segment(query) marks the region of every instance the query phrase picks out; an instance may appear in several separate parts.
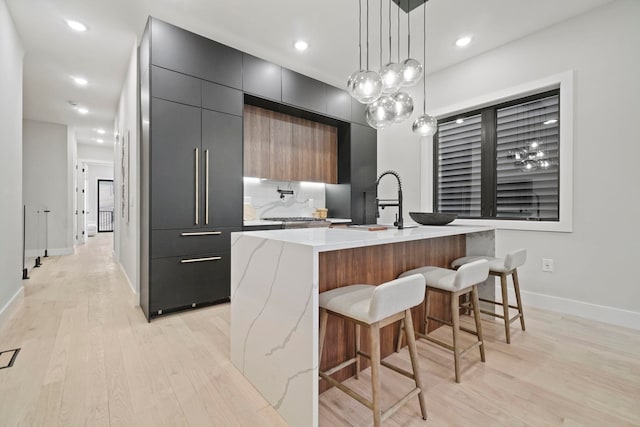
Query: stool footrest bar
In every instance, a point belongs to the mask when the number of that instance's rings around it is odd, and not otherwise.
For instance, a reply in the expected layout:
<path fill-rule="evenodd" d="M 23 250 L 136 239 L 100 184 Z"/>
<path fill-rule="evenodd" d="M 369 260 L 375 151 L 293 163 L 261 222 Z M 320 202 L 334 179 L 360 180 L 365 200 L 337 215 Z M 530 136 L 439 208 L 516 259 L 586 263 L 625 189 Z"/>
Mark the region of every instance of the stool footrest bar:
<path fill-rule="evenodd" d="M 354 357 L 328 370 L 323 372 L 324 374 L 328 376 L 333 374 L 344 368 L 353 364 L 356 363 L 356 358 Z"/>
<path fill-rule="evenodd" d="M 399 400 L 389 408 L 381 414 L 381 421 L 384 421 L 394 414 L 399 409 L 411 399 L 416 396 L 421 392 L 421 389 L 416 387 Z"/>

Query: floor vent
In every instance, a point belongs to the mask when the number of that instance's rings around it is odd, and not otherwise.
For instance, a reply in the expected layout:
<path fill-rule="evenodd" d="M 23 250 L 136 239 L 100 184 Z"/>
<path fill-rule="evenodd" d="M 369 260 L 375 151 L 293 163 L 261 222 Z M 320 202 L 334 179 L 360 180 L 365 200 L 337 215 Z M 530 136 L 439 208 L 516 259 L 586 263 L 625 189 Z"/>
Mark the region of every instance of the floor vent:
<path fill-rule="evenodd" d="M 18 349 L 8 350 L 0 352 L 0 369 L 3 369 L 12 367 L 16 359 L 19 352 L 20 352 L 20 348 L 16 348 Z"/>

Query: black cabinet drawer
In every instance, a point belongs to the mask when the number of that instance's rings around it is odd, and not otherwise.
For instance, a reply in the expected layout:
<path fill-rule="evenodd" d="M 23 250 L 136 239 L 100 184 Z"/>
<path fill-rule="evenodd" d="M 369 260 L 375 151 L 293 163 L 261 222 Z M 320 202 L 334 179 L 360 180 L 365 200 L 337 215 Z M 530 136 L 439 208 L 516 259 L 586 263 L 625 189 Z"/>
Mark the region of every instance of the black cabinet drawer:
<path fill-rule="evenodd" d="M 281 86 L 282 71 L 281 67 L 248 54 L 243 54 L 243 91 L 249 93 L 273 100 L 281 101 L 282 97 Z"/>
<path fill-rule="evenodd" d="M 205 254 L 218 254 L 230 251 L 230 233 L 236 231 L 240 231 L 240 229 L 232 228 L 222 228 L 218 229 L 162 230 L 155 230 L 151 232 L 151 258 L 159 258 L 173 256 L 187 256 Z"/>
<path fill-rule="evenodd" d="M 153 18 L 151 36 L 151 60 L 152 64 L 224 85 L 240 89 L 242 88 L 242 52 L 206 38 Z"/>
<path fill-rule="evenodd" d="M 282 102 L 300 107 L 307 110 L 325 114 L 326 112 L 326 84 L 298 73 L 283 68 L 282 73 Z"/>
<path fill-rule="evenodd" d="M 151 70 L 151 89 L 154 97 L 199 107 L 201 106 L 201 80 L 186 75 L 161 68 L 152 65 Z"/>
<path fill-rule="evenodd" d="M 230 261 L 228 253 L 219 255 L 204 255 L 200 257 L 174 257 L 155 259 L 151 260 L 150 283 L 150 312 L 152 316 L 159 315 L 158 310 L 167 311 L 191 307 L 195 304 L 204 304 L 216 302 L 229 298 L 230 294 Z"/>
<path fill-rule="evenodd" d="M 242 91 L 230 88 L 229 87 L 204 81 L 202 83 L 202 107 L 207 109 L 239 116 L 243 116 L 243 95 Z"/>

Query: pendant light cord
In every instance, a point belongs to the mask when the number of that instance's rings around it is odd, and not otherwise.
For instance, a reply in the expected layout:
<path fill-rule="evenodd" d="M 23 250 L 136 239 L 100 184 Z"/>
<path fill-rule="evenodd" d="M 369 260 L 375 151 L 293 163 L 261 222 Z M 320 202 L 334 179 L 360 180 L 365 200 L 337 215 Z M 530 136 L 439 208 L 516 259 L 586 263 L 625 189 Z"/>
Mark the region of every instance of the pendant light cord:
<path fill-rule="evenodd" d="M 369 9 L 369 0 L 367 0 L 366 7 L 366 67 L 368 71 L 369 69 L 369 13 L 368 15 Z"/>
<path fill-rule="evenodd" d="M 392 29 L 391 12 L 391 0 L 388 0 L 389 7 L 388 14 L 388 22 L 389 26 L 388 30 L 389 36 L 389 61 L 387 62 L 391 63 L 392 59 L 392 38 L 391 33 Z"/>
<path fill-rule="evenodd" d="M 379 21 L 380 27 L 379 37 L 380 45 L 380 60 L 379 64 L 380 70 L 383 66 L 383 47 L 382 43 L 383 39 L 383 0 L 380 0 L 380 17 Z"/>
<path fill-rule="evenodd" d="M 400 8 L 398 5 L 397 10 L 397 63 L 400 63 L 400 14 Z"/>
<path fill-rule="evenodd" d="M 424 49 L 423 56 L 423 95 L 424 93 L 423 100 L 423 111 L 426 115 L 426 74 L 427 76 L 426 69 L 426 45 L 427 41 L 426 34 L 426 12 L 427 2 L 424 3 L 423 20 L 423 51 Z"/>
<path fill-rule="evenodd" d="M 409 58 L 411 57 L 410 50 L 411 43 L 410 34 L 410 12 L 407 12 L 407 22 L 408 40 L 408 46 L 407 44 L 408 51 L 407 58 Z"/>
<path fill-rule="evenodd" d="M 359 0 L 359 38 L 358 42 L 359 54 L 359 70 L 362 70 L 362 21 L 361 17 L 362 13 L 362 0 Z"/>

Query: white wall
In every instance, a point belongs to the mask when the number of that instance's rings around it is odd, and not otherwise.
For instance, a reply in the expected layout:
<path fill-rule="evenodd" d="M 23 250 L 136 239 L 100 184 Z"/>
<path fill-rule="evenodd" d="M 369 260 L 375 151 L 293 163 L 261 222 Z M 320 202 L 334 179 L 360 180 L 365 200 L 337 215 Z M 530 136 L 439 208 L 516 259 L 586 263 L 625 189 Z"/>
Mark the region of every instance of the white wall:
<path fill-rule="evenodd" d="M 113 164 L 114 160 L 114 150 L 112 146 L 101 146 L 90 144 L 83 144 L 81 143 L 77 145 L 77 158 L 86 161 L 96 161 L 109 163 Z"/>
<path fill-rule="evenodd" d="M 22 44 L 4 0 L 0 0 L 0 151 L 0 207 L 0 263 L 0 316 L 8 305 L 22 290 L 21 280 L 22 260 L 22 109 L 23 51 Z"/>
<path fill-rule="evenodd" d="M 74 167 L 72 163 L 72 154 L 69 149 L 67 126 L 58 124 L 31 120 L 23 120 L 23 164 L 22 177 L 23 181 L 22 196 L 28 212 L 27 244 L 29 250 L 34 248 L 34 238 L 39 249 L 43 248 L 44 232 L 44 216 L 41 212 L 39 222 L 41 228 L 35 233 L 30 233 L 34 220 L 38 223 L 38 219 L 28 214 L 35 210 L 50 209 L 48 221 L 48 243 L 49 255 L 60 255 L 69 254 L 73 252 L 72 223 L 71 211 L 72 207 L 71 189 L 72 185 L 70 170 Z"/>
<path fill-rule="evenodd" d="M 640 199 L 638 189 L 640 170 L 637 165 L 640 154 L 640 140 L 637 129 L 637 117 L 640 112 L 640 24 L 640 2 L 632 0 L 619 0 L 429 76 L 427 83 L 429 109 L 438 110 L 464 101 L 569 70 L 575 70 L 574 90 L 573 233 L 565 233 L 499 230 L 496 234 L 496 253 L 500 255 L 512 249 L 523 247 L 528 248 L 528 260 L 520 274 L 525 303 L 633 327 L 640 328 L 640 283 L 633 267 L 638 260 L 637 243 L 640 237 Z M 421 178 L 412 165 L 418 152 L 415 145 L 409 145 L 404 153 L 410 164 L 401 168 L 400 173 L 412 182 Z M 382 132 L 379 152 L 390 152 L 399 141 Z M 554 259 L 555 271 L 548 274 L 540 270 L 542 257 Z M 423 171 L 422 185 L 431 185 L 432 166 Z M 389 160 L 379 156 L 379 169 L 384 169 Z"/>
<path fill-rule="evenodd" d="M 137 42 L 135 39 L 132 43 L 131 57 L 127 73 L 122 90 L 113 130 L 120 136 L 114 148 L 114 184 L 116 188 L 115 225 L 114 237 L 115 253 L 116 259 L 123 267 L 133 291 L 139 294 L 139 214 L 138 194 L 139 182 L 139 145 L 137 89 L 138 66 L 137 61 Z M 122 217 L 121 203 L 122 197 L 121 185 L 122 143 L 129 134 L 129 195 L 128 199 L 129 220 Z"/>

